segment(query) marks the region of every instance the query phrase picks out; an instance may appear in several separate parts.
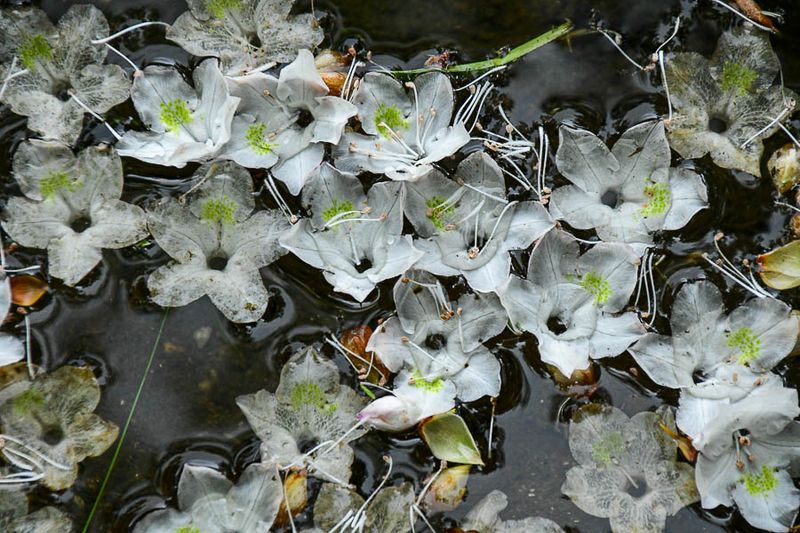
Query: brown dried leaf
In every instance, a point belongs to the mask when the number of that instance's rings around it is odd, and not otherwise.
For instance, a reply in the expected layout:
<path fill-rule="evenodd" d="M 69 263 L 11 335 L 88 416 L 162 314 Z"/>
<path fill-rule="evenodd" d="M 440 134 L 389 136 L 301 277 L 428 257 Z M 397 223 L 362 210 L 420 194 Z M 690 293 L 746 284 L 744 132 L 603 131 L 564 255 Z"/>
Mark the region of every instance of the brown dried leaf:
<path fill-rule="evenodd" d="M 343 73 L 339 72 L 320 72 L 320 75 L 329 90 L 329 95 L 334 96 L 340 96 L 347 76 Z"/>
<path fill-rule="evenodd" d="M 288 500 L 293 517 L 301 513 L 306 507 L 308 503 L 307 480 L 307 470 L 300 470 L 289 473 L 284 480 L 284 485 L 285 497 L 281 503 L 278 514 L 274 523 L 278 527 L 283 527 L 289 524 L 289 519 L 286 507 L 286 501 Z"/>
<path fill-rule="evenodd" d="M 426 511 L 430 513 L 445 512 L 450 512 L 457 508 L 463 500 L 467 491 L 466 487 L 471 466 L 469 465 L 461 465 L 444 469 L 436 478 L 430 486 L 424 497 L 423 501 Z"/>
<path fill-rule="evenodd" d="M 46 282 L 35 276 L 27 275 L 18 275 L 10 279 L 11 291 L 11 298 L 14 305 L 27 307 L 35 304 L 47 291 L 49 287 Z"/>
<path fill-rule="evenodd" d="M 381 385 L 385 384 L 391 373 L 385 366 L 375 352 L 367 352 L 366 347 L 372 334 L 372 329 L 366 325 L 352 328 L 343 332 L 340 341 L 352 353 L 346 353 L 346 357 L 350 360 L 354 367 L 358 369 L 360 379 Z"/>
<path fill-rule="evenodd" d="M 692 463 L 696 461 L 698 452 L 693 446 L 689 438 L 674 431 L 669 427 L 663 423 L 659 423 L 660 428 L 671 438 L 675 441 L 683 457 L 688 461 Z"/>
<path fill-rule="evenodd" d="M 778 30 L 771 19 L 764 14 L 758 3 L 753 0 L 734 0 L 740 11 L 752 20 L 760 24 L 769 28 L 777 34 Z"/>

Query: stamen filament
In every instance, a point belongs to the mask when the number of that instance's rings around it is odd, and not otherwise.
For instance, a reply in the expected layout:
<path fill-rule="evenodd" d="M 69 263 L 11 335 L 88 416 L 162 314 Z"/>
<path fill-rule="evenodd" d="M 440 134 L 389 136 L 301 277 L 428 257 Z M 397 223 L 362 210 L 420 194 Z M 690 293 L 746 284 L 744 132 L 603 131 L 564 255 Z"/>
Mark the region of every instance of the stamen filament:
<path fill-rule="evenodd" d="M 84 103 L 75 95 L 74 91 L 71 91 L 70 94 L 71 99 L 73 100 L 81 107 L 102 123 L 116 139 L 119 142 L 122 138 L 106 121 L 105 119 L 90 108 Z"/>
<path fill-rule="evenodd" d="M 481 249 L 479 250 L 478 255 L 479 255 L 483 252 L 494 237 L 499 224 L 503 217 L 510 208 L 518 203 L 518 201 L 514 201 L 508 203 L 503 209 L 495 222 L 495 223 L 489 237 L 486 241 Z"/>
<path fill-rule="evenodd" d="M 102 39 L 90 40 L 91 44 L 105 44 L 121 36 L 136 30 L 140 28 L 157 25 L 163 26 L 169 28 L 170 26 L 169 24 L 159 21 L 148 21 L 146 22 L 139 23 L 119 31 L 112 35 Z"/>

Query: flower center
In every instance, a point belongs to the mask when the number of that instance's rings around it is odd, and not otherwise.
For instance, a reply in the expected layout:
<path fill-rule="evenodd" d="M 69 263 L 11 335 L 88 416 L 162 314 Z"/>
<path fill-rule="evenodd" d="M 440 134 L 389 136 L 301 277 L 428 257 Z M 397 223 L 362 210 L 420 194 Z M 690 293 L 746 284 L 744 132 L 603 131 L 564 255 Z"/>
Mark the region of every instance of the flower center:
<path fill-rule="evenodd" d="M 224 271 L 227 266 L 228 262 L 228 258 L 223 255 L 217 255 L 210 257 L 207 261 L 207 265 L 210 269 L 218 271 Z"/>
<path fill-rule="evenodd" d="M 26 68 L 30 70 L 34 69 L 38 60 L 52 60 L 53 56 L 53 50 L 49 43 L 43 35 L 38 34 L 29 37 L 19 46 L 18 53 L 21 61 Z"/>
<path fill-rule="evenodd" d="M 53 446 L 59 444 L 64 438 L 64 433 L 61 427 L 56 425 L 46 426 L 42 428 L 41 440 L 47 444 Z"/>
<path fill-rule="evenodd" d="M 568 328 L 559 316 L 552 316 L 548 318 L 546 323 L 547 327 L 554 335 L 558 336 L 566 332 Z"/>
<path fill-rule="evenodd" d="M 305 109 L 299 111 L 296 123 L 299 127 L 304 128 L 308 127 L 313 121 L 314 123 L 314 118 L 311 112 Z"/>
<path fill-rule="evenodd" d="M 92 221 L 90 216 L 86 215 L 81 215 L 71 220 L 70 224 L 70 228 L 76 233 L 82 233 L 92 225 Z"/>
<path fill-rule="evenodd" d="M 605 205 L 613 209 L 618 206 L 620 197 L 619 193 L 615 190 L 609 189 L 604 192 L 601 197 L 601 202 Z"/>
<path fill-rule="evenodd" d="M 425 380 L 419 370 L 415 370 L 412 375 L 413 385 L 417 388 L 429 392 L 438 392 L 443 389 L 444 383 L 440 377 L 433 380 Z"/>
<path fill-rule="evenodd" d="M 186 101 L 181 99 L 176 99 L 169 102 L 160 102 L 160 120 L 168 131 L 175 131 L 181 126 L 192 121 L 192 116 Z"/>
<path fill-rule="evenodd" d="M 443 349 L 447 342 L 445 337 L 441 334 L 432 334 L 427 336 L 425 340 L 424 345 L 432 350 L 439 350 Z"/>
<path fill-rule="evenodd" d="M 642 477 L 634 477 L 632 481 L 636 483 L 635 484 L 629 481 L 626 491 L 629 495 L 635 498 L 640 498 L 646 494 L 648 490 L 647 481 Z"/>
<path fill-rule="evenodd" d="M 720 134 L 724 133 L 728 129 L 728 125 L 727 121 L 723 118 L 716 116 L 712 116 L 709 120 L 708 126 L 709 130 L 715 133 Z"/>
<path fill-rule="evenodd" d="M 324 221 L 327 222 L 338 215 L 344 213 L 348 213 L 341 218 L 349 218 L 355 216 L 355 213 L 350 214 L 349 212 L 354 211 L 354 205 L 348 200 L 340 201 L 336 199 L 333 199 L 329 208 L 325 209 L 321 215 Z"/>
<path fill-rule="evenodd" d="M 446 200 L 439 196 L 434 196 L 426 201 L 426 215 L 437 230 L 442 231 L 445 227 L 444 216 L 450 216 L 455 213 L 455 209 L 453 205 L 446 205 Z"/>
<path fill-rule="evenodd" d="M 364 258 L 356 265 L 355 264 L 355 268 L 358 273 L 362 273 L 365 272 L 373 267 L 373 266 L 372 262 L 368 259 Z"/>

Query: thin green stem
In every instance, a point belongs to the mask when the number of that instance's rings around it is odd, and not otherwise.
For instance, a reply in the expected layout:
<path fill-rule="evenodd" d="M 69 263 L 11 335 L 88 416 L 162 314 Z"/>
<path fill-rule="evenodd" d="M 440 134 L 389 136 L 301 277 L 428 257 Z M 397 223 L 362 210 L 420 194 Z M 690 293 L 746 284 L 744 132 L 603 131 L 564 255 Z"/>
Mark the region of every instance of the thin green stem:
<path fill-rule="evenodd" d="M 436 68 L 430 67 L 408 70 L 392 71 L 393 74 L 408 75 L 414 75 L 432 71 L 442 71 L 450 73 L 462 73 L 480 71 L 486 70 L 506 65 L 543 46 L 568 34 L 573 29 L 573 25 L 571 21 L 567 21 L 562 24 L 514 48 L 502 57 L 493 58 L 471 63 L 450 66 L 442 68 Z"/>
<path fill-rule="evenodd" d="M 106 487 L 115 466 L 125 439 L 127 432 L 132 421 L 142 392 L 149 373 L 162 336 L 169 313 L 169 307 L 165 311 L 162 319 L 148 359 L 127 418 L 121 433 L 116 447 L 110 463 L 100 487 L 100 488 L 81 533 L 87 533 L 96 512 L 103 497 Z"/>

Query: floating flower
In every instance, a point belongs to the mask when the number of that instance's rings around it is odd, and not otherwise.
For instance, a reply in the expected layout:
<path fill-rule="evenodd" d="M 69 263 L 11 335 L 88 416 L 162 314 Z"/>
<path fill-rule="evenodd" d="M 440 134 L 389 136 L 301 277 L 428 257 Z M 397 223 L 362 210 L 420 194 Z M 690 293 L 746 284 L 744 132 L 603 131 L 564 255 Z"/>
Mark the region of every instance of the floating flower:
<path fill-rule="evenodd" d="M 24 372 L 7 372 L 3 374 L 4 382 L 0 384 L 0 420 L 5 447 L 4 456 L 14 464 L 26 470 L 39 469 L 43 472 L 42 483 L 51 490 L 65 490 L 75 482 L 78 472 L 78 464 L 86 458 L 99 456 L 117 439 L 118 427 L 93 413 L 100 400 L 100 388 L 91 369 L 84 367 L 65 366 L 29 381 Z"/>
<path fill-rule="evenodd" d="M 1 490 L 0 495 L 0 530 L 10 533 L 72 533 L 73 529 L 72 521 L 62 512 L 54 507 L 44 507 L 30 514 L 28 498 L 23 492 L 16 490 Z"/>
<path fill-rule="evenodd" d="M 11 335 L 0 333 L 0 366 L 8 365 L 19 361 L 23 359 L 25 355 L 25 350 L 21 341 L 15 337 Z M 8 316 L 12 302 L 12 294 L 10 281 L 4 270 L 0 269 L 0 324 Z M 0 238 L 0 249 L 4 246 Z"/>
<path fill-rule="evenodd" d="M 193 192 L 185 206 L 173 199 L 164 199 L 148 210 L 147 223 L 155 241 L 174 261 L 154 271 L 147 280 L 150 296 L 155 303 L 169 308 L 186 305 L 206 295 L 228 319 L 234 322 L 255 322 L 265 313 L 269 297 L 259 270 L 281 257 L 285 252 L 278 244 L 279 236 L 288 228 L 288 224 L 276 210 L 254 212 L 255 205 L 252 192 L 252 179 L 246 170 L 231 162 L 215 162 L 200 167 L 195 175 Z"/>
<path fill-rule="evenodd" d="M 510 250 L 524 249 L 555 225 L 545 208 L 538 202 L 528 201 L 520 202 L 507 200 L 503 176 L 497 164 L 485 152 L 475 152 L 462 161 L 455 173 L 455 180 L 449 180 L 435 170 L 417 181 L 405 184 L 407 197 L 406 214 L 420 237 L 414 244 L 426 253 L 414 266 L 440 276 L 463 275 L 473 290 L 481 292 L 495 291 L 507 281 L 511 267 Z"/>
<path fill-rule="evenodd" d="M 323 32 L 312 14 L 290 15 L 295 0 L 193 0 L 188 2 L 190 10 L 181 14 L 167 31 L 167 38 L 177 43 L 191 54 L 202 57 L 212 56 L 218 57 L 225 75 L 236 76 L 269 66 L 270 62 L 290 62 L 299 49 L 313 48 L 323 40 Z"/>
<path fill-rule="evenodd" d="M 699 499 L 694 482 L 691 465 L 677 462 L 676 444 L 661 427 L 674 428 L 674 421 L 668 408 L 655 412 L 641 412 L 629 419 L 621 410 L 610 406 L 590 405 L 578 411 L 570 424 L 569 443 L 573 456 L 579 464 L 568 471 L 561 489 L 580 509 L 594 516 L 609 518 L 612 531 L 616 533 L 636 531 L 657 533 L 664 530 L 666 519 Z"/>
<path fill-rule="evenodd" d="M 770 136 L 780 128 L 779 123 L 785 121 L 794 110 L 796 95 L 779 85 L 773 85 L 780 69 L 780 63 L 770 44 L 769 36 L 763 32 L 738 28 L 725 33 L 719 39 L 716 50 L 710 60 L 695 52 L 676 53 L 666 62 L 666 77 L 668 81 L 675 113 L 669 124 L 670 146 L 685 158 L 699 158 L 707 154 L 721 167 L 742 170 L 760 177 L 760 162 L 763 151 L 762 139 Z"/>
<path fill-rule="evenodd" d="M 135 74 L 131 94 L 135 109 L 148 131 L 127 131 L 117 145 L 120 155 L 159 165 L 182 167 L 193 161 L 202 162 L 213 158 L 230 139 L 232 120 L 240 99 L 230 95 L 227 84 L 215 59 L 208 59 L 199 64 L 193 72 L 194 87 L 190 86 L 174 67 L 152 65 Z"/>
<path fill-rule="evenodd" d="M 531 517 L 520 520 L 512 520 L 504 521 L 499 518 L 499 513 L 507 507 L 508 503 L 507 496 L 499 490 L 493 490 L 477 503 L 466 515 L 461 526 L 462 531 L 477 531 L 481 533 L 563 533 L 563 529 L 551 520 L 539 517 Z"/>
<path fill-rule="evenodd" d="M 237 398 L 237 403 L 244 413 L 251 427 L 262 441 L 262 460 L 275 461 L 283 467 L 307 465 L 310 474 L 345 485 L 349 479 L 354 456 L 352 448 L 346 444 L 361 436 L 365 430 L 358 428 L 348 431 L 356 421 L 356 414 L 364 405 L 364 400 L 352 389 L 340 385 L 338 369 L 334 363 L 323 358 L 312 348 L 308 348 L 292 357 L 282 369 L 280 383 L 274 394 L 264 390 Z M 315 446 L 308 454 L 300 448 L 301 444 Z"/>
<path fill-rule="evenodd" d="M 380 73 L 369 73 L 365 75 L 353 97 L 363 133 L 346 132 L 334 152 L 335 166 L 345 172 L 357 173 L 368 172 L 387 175 L 392 180 L 416 180 L 428 173 L 439 160 L 452 155 L 468 142 L 470 137 L 464 124 L 458 121 L 451 125 L 454 100 L 452 87 L 449 78 L 444 74 L 438 72 L 424 73 L 405 86 L 389 75 Z"/>
<path fill-rule="evenodd" d="M 222 155 L 248 168 L 272 168 L 272 174 L 286 184 L 291 194 L 297 195 L 309 177 L 321 164 L 325 151 L 325 143 L 338 144 L 347 121 L 358 112 L 354 105 L 341 98 L 329 95 L 329 90 L 316 68 L 313 55 L 307 50 L 299 50 L 296 60 L 282 69 L 278 78 L 262 73 L 254 73 L 244 77 L 229 80 L 232 94 L 242 100 L 233 121 L 231 139 L 222 150 Z"/>
<path fill-rule="evenodd" d="M 590 132 L 565 126 L 560 127 L 560 141 L 555 160 L 559 171 L 572 184 L 556 188 L 551 195 L 550 208 L 554 217 L 565 221 L 574 228 L 583 230 L 594 229 L 602 241 L 627 243 L 635 246 L 640 253 L 653 242 L 653 232 L 665 230 L 676 230 L 685 226 L 696 213 L 707 206 L 707 190 L 700 175 L 686 168 L 670 168 L 671 153 L 662 121 L 642 123 L 625 131 L 610 151 L 603 141 Z"/>
<path fill-rule="evenodd" d="M 179 511 L 168 508 L 148 513 L 133 529 L 133 533 L 185 533 L 234 531 L 238 533 L 261 533 L 271 529 L 283 500 L 282 484 L 276 465 L 271 463 L 255 463 L 246 468 L 235 485 L 221 473 L 209 467 L 188 464 L 183 467 L 178 484 L 177 499 Z"/>
<path fill-rule="evenodd" d="M 800 320 L 785 303 L 771 298 L 753 298 L 726 315 L 720 292 L 711 282 L 701 281 L 683 285 L 675 298 L 671 313 L 672 338 L 650 332 L 630 348 L 630 352 L 652 380 L 662 386 L 677 388 L 694 386 L 698 372 L 711 379 L 722 365 L 740 365 L 758 373 L 768 372 L 793 351 L 800 329 Z"/>
<path fill-rule="evenodd" d="M 303 204 L 310 208 L 313 217 L 298 222 L 280 240 L 281 245 L 312 266 L 321 270 L 335 291 L 348 294 L 358 301 L 363 301 L 380 281 L 400 275 L 423 254 L 413 246 L 411 236 L 403 235 L 403 187 L 396 183 L 379 183 L 372 186 L 366 196 L 358 178 L 325 165 L 303 190 Z"/>
<path fill-rule="evenodd" d="M 423 418 L 453 408 L 455 396 L 467 403 L 487 395 L 496 397 L 500 391 L 500 363 L 482 343 L 504 331 L 506 323 L 506 316 L 498 298 L 493 294 L 467 294 L 451 303 L 438 280 L 425 272 L 411 271 L 394 286 L 394 298 L 398 316 L 386 320 L 371 336 L 367 349 L 376 353 L 387 368 L 394 372 L 406 369 L 395 377 L 395 396 L 409 405 L 409 426 Z M 370 421 L 369 409 L 359 416 Z"/>
<path fill-rule="evenodd" d="M 14 175 L 27 198 L 14 197 L 9 200 L 3 218 L 3 227 L 15 241 L 24 246 L 47 249 L 50 274 L 71 286 L 77 284 L 101 261 L 103 248 L 117 249 L 132 245 L 147 235 L 144 213 L 140 207 L 119 200 L 123 190 L 123 173 L 120 158 L 114 150 L 103 146 L 87 148 L 75 156 L 70 149 L 56 142 L 30 141 L 20 147 L 14 158 Z"/>
<path fill-rule="evenodd" d="M 757 377 L 747 371 L 740 370 L 729 376 L 727 380 L 719 378 L 683 390 L 677 415 L 678 427 L 692 439 L 692 444 L 700 453 L 697 460 L 695 476 L 703 507 L 711 509 L 720 505 L 731 506 L 735 503 L 746 520 L 756 527 L 770 531 L 789 531 L 800 506 L 800 492 L 794 485 L 787 470 L 800 459 L 800 423 L 794 420 L 800 413 L 797 391 L 783 386 L 778 375 L 770 374 Z"/>
<path fill-rule="evenodd" d="M 103 44 L 92 44 L 91 40 L 100 40 L 109 35 L 108 23 L 100 10 L 90 5 L 73 5 L 62 17 L 57 26 L 53 26 L 43 11 L 37 8 L 7 8 L 0 11 L 0 101 L 9 104 L 13 112 L 28 117 L 28 127 L 46 139 L 58 140 L 68 144 L 75 143 L 82 129 L 84 115 L 89 107 L 93 113 L 103 114 L 114 106 L 127 100 L 130 94 L 130 83 L 123 69 L 116 65 L 102 65 L 108 52 Z"/>
<path fill-rule="evenodd" d="M 566 376 L 588 367 L 591 360 L 619 355 L 646 332 L 634 312 L 622 312 L 629 301 L 636 283 L 638 259 L 632 249 L 625 244 L 599 243 L 581 255 L 578 241 L 565 231 L 553 229 L 539 241 L 531 254 L 527 271 L 527 280 L 512 275 L 498 293 L 515 329 L 529 332 L 536 336 L 542 361 L 555 366 Z"/>

